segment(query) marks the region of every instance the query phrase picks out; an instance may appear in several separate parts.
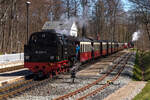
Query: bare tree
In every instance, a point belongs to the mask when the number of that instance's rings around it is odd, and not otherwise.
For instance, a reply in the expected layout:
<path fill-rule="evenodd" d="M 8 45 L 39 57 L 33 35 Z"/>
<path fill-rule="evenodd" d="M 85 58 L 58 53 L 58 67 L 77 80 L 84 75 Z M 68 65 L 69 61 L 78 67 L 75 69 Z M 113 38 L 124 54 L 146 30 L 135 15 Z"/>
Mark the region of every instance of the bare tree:
<path fill-rule="evenodd" d="M 139 18 L 138 19 L 137 21 L 141 24 L 138 25 L 143 24 L 144 26 L 144 28 L 149 39 L 150 42 L 150 27 L 149 29 L 150 21 L 150 15 L 149 17 L 150 13 L 150 0 L 129 0 L 136 5 L 135 8 Z"/>

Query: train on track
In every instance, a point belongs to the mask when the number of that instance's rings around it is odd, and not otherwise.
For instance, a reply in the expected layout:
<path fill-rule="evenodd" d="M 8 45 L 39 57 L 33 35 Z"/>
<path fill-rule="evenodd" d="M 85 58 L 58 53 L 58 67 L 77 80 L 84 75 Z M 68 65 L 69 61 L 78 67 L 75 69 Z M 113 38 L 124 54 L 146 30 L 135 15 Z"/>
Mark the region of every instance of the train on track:
<path fill-rule="evenodd" d="M 108 56 L 125 48 L 127 48 L 128 44 L 126 43 L 121 43 L 109 41 L 94 40 L 89 38 L 83 38 L 68 36 L 58 33 L 57 34 L 55 30 L 48 30 L 44 31 L 36 32 L 32 34 L 31 34 L 30 38 L 27 44 L 27 45 L 24 46 L 24 66 L 33 72 L 35 77 L 41 78 L 41 77 L 45 76 L 52 77 L 52 76 L 65 71 L 71 68 L 74 64 L 76 62 L 84 63 L 104 56 Z M 78 55 L 76 58 L 76 47 L 77 43 L 80 47 L 80 50 Z"/>

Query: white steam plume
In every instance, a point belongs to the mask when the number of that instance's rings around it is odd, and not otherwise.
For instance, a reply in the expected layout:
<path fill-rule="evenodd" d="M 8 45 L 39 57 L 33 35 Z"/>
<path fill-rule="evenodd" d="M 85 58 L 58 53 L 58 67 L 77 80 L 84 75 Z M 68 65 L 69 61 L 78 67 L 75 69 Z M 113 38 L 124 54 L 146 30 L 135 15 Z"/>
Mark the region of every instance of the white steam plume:
<path fill-rule="evenodd" d="M 135 31 L 134 34 L 132 36 L 132 41 L 137 41 L 142 33 L 139 29 L 136 33 Z"/>
<path fill-rule="evenodd" d="M 63 21 L 65 25 L 66 24 L 73 23 L 74 22 L 78 23 L 79 27 L 82 28 L 84 24 L 88 25 L 88 20 L 89 18 L 87 16 L 83 18 L 81 17 L 73 17 L 75 16 L 68 18 L 70 19 L 66 18 L 66 15 L 64 14 L 60 17 L 60 21 Z"/>
<path fill-rule="evenodd" d="M 70 17 L 69 19 L 65 17 L 67 16 L 64 14 L 60 17 L 60 21 L 64 23 L 62 24 L 69 25 L 70 25 L 74 23 L 74 22 L 77 23 L 78 27 L 81 28 L 84 26 L 82 25 L 88 25 L 88 19 L 86 16 L 85 18 L 79 17 Z M 70 30 L 65 29 L 61 30 L 61 26 L 57 26 L 56 31 L 57 33 L 66 34 L 64 35 L 68 35 L 71 33 L 69 32 Z"/>

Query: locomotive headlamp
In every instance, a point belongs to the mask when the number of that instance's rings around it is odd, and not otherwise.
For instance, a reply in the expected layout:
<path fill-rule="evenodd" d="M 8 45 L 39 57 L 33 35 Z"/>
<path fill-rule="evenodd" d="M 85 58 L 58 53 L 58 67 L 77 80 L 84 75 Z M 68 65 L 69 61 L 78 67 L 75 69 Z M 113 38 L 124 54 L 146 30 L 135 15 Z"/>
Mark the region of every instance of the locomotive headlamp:
<path fill-rule="evenodd" d="M 30 58 L 30 56 L 25 56 L 25 60 L 29 60 Z"/>

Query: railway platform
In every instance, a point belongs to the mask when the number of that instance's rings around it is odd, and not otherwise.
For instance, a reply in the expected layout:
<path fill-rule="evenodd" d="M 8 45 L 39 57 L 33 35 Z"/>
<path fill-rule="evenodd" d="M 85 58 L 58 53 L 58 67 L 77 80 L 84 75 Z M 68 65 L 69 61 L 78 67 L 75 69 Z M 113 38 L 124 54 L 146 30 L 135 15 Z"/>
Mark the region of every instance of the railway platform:
<path fill-rule="evenodd" d="M 97 63 L 90 66 L 85 69 L 78 72 L 77 75 L 79 77 L 90 77 L 91 75 L 91 77 L 95 76 L 99 76 L 102 71 L 103 73 L 103 70 L 107 69 L 107 67 L 112 65 L 113 64 L 110 60 L 109 62 L 108 59 L 104 59 L 99 62 L 97 62 Z M 104 67 L 105 67 L 105 68 L 104 69 Z"/>
<path fill-rule="evenodd" d="M 24 65 L 24 61 L 23 60 L 20 60 L 16 61 L 6 62 L 0 63 L 0 69 L 2 69 L 12 67 L 23 65 Z"/>
<path fill-rule="evenodd" d="M 20 80 L 24 80 L 25 76 L 31 73 L 27 68 L 24 68 L 24 63 L 21 59 L 20 61 L 16 61 L 8 62 L 0 63 L 0 87 L 3 86 L 14 83 L 15 82 Z"/>
<path fill-rule="evenodd" d="M 12 71 L 11 71 L 0 73 L 0 87 L 3 86 L 10 84 L 11 84 L 20 80 L 24 80 L 26 75 L 29 75 L 31 72 L 26 68 L 21 69 Z"/>

